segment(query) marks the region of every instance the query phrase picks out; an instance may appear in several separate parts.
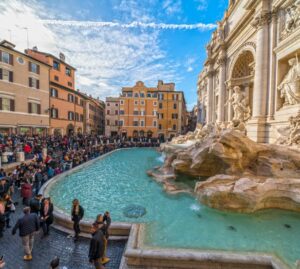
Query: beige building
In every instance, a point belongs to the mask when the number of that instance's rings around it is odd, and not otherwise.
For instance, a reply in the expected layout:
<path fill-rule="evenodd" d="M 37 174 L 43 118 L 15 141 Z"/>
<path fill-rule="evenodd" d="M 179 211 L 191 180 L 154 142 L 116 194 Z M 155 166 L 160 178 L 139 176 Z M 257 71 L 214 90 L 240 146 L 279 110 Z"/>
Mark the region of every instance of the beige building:
<path fill-rule="evenodd" d="M 119 134 L 119 109 L 120 101 L 118 97 L 108 97 L 106 98 L 105 107 L 105 135 L 109 137 L 113 137 Z"/>
<path fill-rule="evenodd" d="M 203 70 L 199 76 L 198 84 L 199 110 L 201 120 L 207 123 L 218 122 L 225 126 L 229 123 L 234 126 L 242 124 L 246 127 L 247 135 L 252 139 L 259 142 L 271 143 L 277 141 L 285 132 L 291 136 L 297 131 L 299 123 L 291 119 L 300 113 L 300 69 L 299 65 L 300 49 L 300 0 L 231 0 L 223 19 L 219 22 L 217 30 L 212 34 L 212 38 L 207 47 L 207 59 Z"/>
<path fill-rule="evenodd" d="M 30 134 L 46 134 L 49 127 L 49 74 L 50 66 L 29 56 L 14 49 L 15 45 L 7 41 L 0 42 L 0 133 L 5 134 L 13 133 Z"/>

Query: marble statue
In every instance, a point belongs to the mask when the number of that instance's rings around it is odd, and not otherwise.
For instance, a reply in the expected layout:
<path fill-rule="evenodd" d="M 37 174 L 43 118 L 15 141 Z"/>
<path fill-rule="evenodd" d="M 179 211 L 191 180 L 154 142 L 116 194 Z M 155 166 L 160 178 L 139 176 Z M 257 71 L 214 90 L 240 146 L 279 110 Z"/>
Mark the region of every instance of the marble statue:
<path fill-rule="evenodd" d="M 282 105 L 290 105 L 299 104 L 300 102 L 300 67 L 297 56 L 296 58 L 292 58 L 288 61 L 290 68 L 288 72 L 278 87 L 278 90 L 280 91 L 280 95 L 284 100 L 284 104 Z"/>
<path fill-rule="evenodd" d="M 286 9 L 286 17 L 285 24 L 283 32 L 283 36 L 287 36 L 290 33 L 297 27 L 300 25 L 300 0 L 296 0 L 294 4 Z"/>
<path fill-rule="evenodd" d="M 300 145 L 300 114 L 299 114 L 295 117 L 291 116 L 289 120 L 290 124 L 290 131 L 288 140 L 288 144 L 291 145 Z"/>
<path fill-rule="evenodd" d="M 233 121 L 245 122 L 246 121 L 250 118 L 251 114 L 250 108 L 248 104 L 248 101 L 244 94 L 239 86 L 235 86 L 233 89 L 234 91 L 233 95 L 228 100 L 225 105 L 225 106 L 229 103 L 232 105 L 234 113 Z"/>

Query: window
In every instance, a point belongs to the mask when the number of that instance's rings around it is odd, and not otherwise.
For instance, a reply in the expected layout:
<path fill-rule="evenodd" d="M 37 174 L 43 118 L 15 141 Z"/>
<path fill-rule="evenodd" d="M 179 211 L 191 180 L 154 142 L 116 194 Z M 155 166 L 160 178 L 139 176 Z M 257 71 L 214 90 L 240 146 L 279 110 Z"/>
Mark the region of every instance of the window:
<path fill-rule="evenodd" d="M 162 125 L 160 123 L 158 128 L 160 129 L 158 130 L 162 130 Z"/>
<path fill-rule="evenodd" d="M 5 69 L 0 69 L 0 79 L 5 81 L 12 82 L 13 82 L 13 72 Z"/>
<path fill-rule="evenodd" d="M 115 110 L 115 115 L 118 115 L 118 110 Z"/>
<path fill-rule="evenodd" d="M 151 93 L 149 91 L 147 94 L 148 99 L 149 98 L 151 98 Z"/>
<path fill-rule="evenodd" d="M 68 86 L 71 87 L 72 87 L 73 84 L 70 82 L 68 82 Z"/>
<path fill-rule="evenodd" d="M 80 106 L 83 106 L 83 99 L 80 99 Z"/>
<path fill-rule="evenodd" d="M 153 116 L 157 116 L 157 111 L 155 109 L 153 112 Z"/>
<path fill-rule="evenodd" d="M 173 94 L 173 96 L 172 94 L 173 100 L 178 100 L 178 95 L 177 94 Z"/>
<path fill-rule="evenodd" d="M 142 98 L 146 97 L 145 96 L 145 95 L 142 91 L 140 94 L 141 99 Z"/>
<path fill-rule="evenodd" d="M 75 113 L 75 120 L 78 121 L 79 121 L 79 114 L 77 113 Z"/>
<path fill-rule="evenodd" d="M 118 126 L 118 120 L 115 120 L 115 126 Z"/>
<path fill-rule="evenodd" d="M 176 130 L 177 128 L 175 124 L 173 126 L 173 130 Z"/>
<path fill-rule="evenodd" d="M 65 73 L 67 76 L 71 76 L 71 70 L 68 66 L 67 68 L 66 66 Z"/>
<path fill-rule="evenodd" d="M 139 111 L 135 110 L 133 111 L 133 115 L 139 115 Z"/>
<path fill-rule="evenodd" d="M 53 118 L 57 119 L 58 117 L 58 109 L 54 108 L 52 108 L 51 111 L 51 118 Z"/>
<path fill-rule="evenodd" d="M 159 113 L 158 115 L 158 119 L 163 119 L 164 118 L 164 114 L 163 113 Z"/>
<path fill-rule="evenodd" d="M 40 88 L 39 81 L 38 79 L 29 77 L 29 87 L 30 87 L 38 89 Z"/>
<path fill-rule="evenodd" d="M 4 63 L 6 63 L 12 65 L 13 65 L 13 55 L 6 52 L 2 51 L 1 61 Z"/>
<path fill-rule="evenodd" d="M 162 109 L 163 107 L 163 103 L 159 103 L 159 109 Z"/>
<path fill-rule="evenodd" d="M 138 105 L 138 101 L 134 101 L 134 105 Z"/>
<path fill-rule="evenodd" d="M 157 121 L 153 121 L 153 126 L 156 127 L 157 127 Z"/>
<path fill-rule="evenodd" d="M 140 126 L 144 126 L 144 120 L 141 120 L 140 122 Z"/>
<path fill-rule="evenodd" d="M 68 101 L 73 103 L 74 101 L 74 96 L 72 94 L 68 94 Z"/>
<path fill-rule="evenodd" d="M 118 106 L 118 103 L 115 103 L 115 106 Z"/>
<path fill-rule="evenodd" d="M 119 114 L 122 115 L 124 115 L 124 110 L 120 110 Z"/>
<path fill-rule="evenodd" d="M 139 96 L 139 94 L 138 93 L 134 93 L 134 97 L 138 98 Z"/>
<path fill-rule="evenodd" d="M 127 97 L 132 97 L 132 92 L 128 92 L 127 95 Z"/>
<path fill-rule="evenodd" d="M 8 98 L 1 98 L 0 96 L 0 110 L 7 111 L 15 111 L 15 100 Z"/>
<path fill-rule="evenodd" d="M 176 113 L 172 114 L 172 119 L 178 119 L 178 114 L 174 114 Z"/>
<path fill-rule="evenodd" d="M 158 96 L 159 101 L 160 100 L 164 100 L 164 94 L 160 93 Z"/>
<path fill-rule="evenodd" d="M 119 121 L 119 126 L 123 126 L 124 125 L 124 121 L 122 120 Z"/>
<path fill-rule="evenodd" d="M 157 106 L 157 102 L 155 100 L 153 103 L 153 106 Z"/>
<path fill-rule="evenodd" d="M 110 110 L 107 110 L 107 115 L 110 115 Z"/>
<path fill-rule="evenodd" d="M 53 61 L 53 68 L 56 70 L 60 70 L 60 63 L 56 61 Z"/>
<path fill-rule="evenodd" d="M 58 91 L 56 89 L 52 88 L 50 89 L 51 97 L 59 98 L 58 97 Z"/>
<path fill-rule="evenodd" d="M 59 81 L 59 77 L 58 76 L 54 76 L 54 80 L 57 81 Z"/>
<path fill-rule="evenodd" d="M 75 103 L 78 104 L 78 98 L 79 97 L 75 96 Z"/>
<path fill-rule="evenodd" d="M 123 105 L 124 104 L 124 100 L 120 100 L 120 104 Z"/>
<path fill-rule="evenodd" d="M 41 114 L 41 105 L 37 103 L 33 103 L 29 102 L 28 105 L 28 113 L 39 114 Z"/>
<path fill-rule="evenodd" d="M 69 111 L 68 114 L 68 120 L 74 120 L 74 113 Z"/>
<path fill-rule="evenodd" d="M 110 125 L 110 120 L 107 120 L 107 123 L 105 124 Z"/>
<path fill-rule="evenodd" d="M 83 114 L 80 114 L 80 122 L 83 122 L 84 119 Z"/>
<path fill-rule="evenodd" d="M 139 122 L 135 120 L 134 122 L 133 120 L 133 126 L 139 126 Z"/>
<path fill-rule="evenodd" d="M 143 116 L 145 116 L 145 111 L 143 110 L 142 109 L 140 114 Z"/>
<path fill-rule="evenodd" d="M 175 102 L 173 105 L 173 109 L 177 109 L 177 104 Z"/>
<path fill-rule="evenodd" d="M 143 105 L 145 105 L 145 101 L 143 100 L 141 100 L 140 104 Z"/>
<path fill-rule="evenodd" d="M 107 103 L 107 106 L 110 106 L 110 103 Z"/>
<path fill-rule="evenodd" d="M 40 69 L 39 65 L 36 64 L 31 62 L 28 62 L 29 71 L 34 73 L 38 74 L 40 73 Z"/>
<path fill-rule="evenodd" d="M 157 93 L 153 93 L 152 96 L 153 98 L 157 98 Z"/>

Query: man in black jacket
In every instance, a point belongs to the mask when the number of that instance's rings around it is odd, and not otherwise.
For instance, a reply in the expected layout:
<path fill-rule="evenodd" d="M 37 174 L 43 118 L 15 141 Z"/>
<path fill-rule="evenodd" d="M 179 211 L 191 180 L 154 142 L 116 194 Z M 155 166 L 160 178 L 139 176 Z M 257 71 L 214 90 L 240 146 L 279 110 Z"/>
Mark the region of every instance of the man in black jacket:
<path fill-rule="evenodd" d="M 99 230 L 99 226 L 97 223 L 93 223 L 91 230 L 92 234 L 92 238 L 90 243 L 89 254 L 89 259 L 90 263 L 94 264 L 95 268 L 96 269 L 104 269 L 104 267 L 101 262 L 102 258 L 104 254 L 104 237 L 103 233 L 100 228 Z"/>
<path fill-rule="evenodd" d="M 38 216 L 34 213 L 30 213 L 30 208 L 28 207 L 23 208 L 24 216 L 18 220 L 11 233 L 15 235 L 18 228 L 19 230 L 19 235 L 22 239 L 22 242 L 25 254 L 24 259 L 25 261 L 29 261 L 32 260 L 32 252 L 34 240 L 34 233 L 38 231 L 40 226 Z"/>
<path fill-rule="evenodd" d="M 36 195 L 30 200 L 30 205 L 31 213 L 34 213 L 38 215 L 36 216 L 39 216 L 41 208 L 41 205 L 42 195 L 40 194 Z"/>

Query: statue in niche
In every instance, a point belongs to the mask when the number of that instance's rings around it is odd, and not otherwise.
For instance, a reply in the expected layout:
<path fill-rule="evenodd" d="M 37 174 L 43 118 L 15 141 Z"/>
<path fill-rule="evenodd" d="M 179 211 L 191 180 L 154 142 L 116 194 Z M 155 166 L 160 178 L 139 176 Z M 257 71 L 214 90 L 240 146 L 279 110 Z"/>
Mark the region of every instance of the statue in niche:
<path fill-rule="evenodd" d="M 291 33 L 294 29 L 300 25 L 300 0 L 296 0 L 295 3 L 286 9 L 286 15 L 285 26 L 283 32 L 283 36 L 286 36 Z"/>
<path fill-rule="evenodd" d="M 278 89 L 280 92 L 280 97 L 284 99 L 284 106 L 287 105 L 292 105 L 299 104 L 300 102 L 300 66 L 298 62 L 298 58 L 296 57 L 297 58 L 293 58 L 288 61 L 290 68 L 288 72 L 278 87 Z"/>
<path fill-rule="evenodd" d="M 246 97 L 239 86 L 235 86 L 233 89 L 234 91 L 233 95 L 228 100 L 225 105 L 227 105 L 229 103 L 232 105 L 234 113 L 233 121 L 241 123 L 247 121 L 251 116 L 251 110 L 249 106 L 248 98 L 246 98 Z"/>

